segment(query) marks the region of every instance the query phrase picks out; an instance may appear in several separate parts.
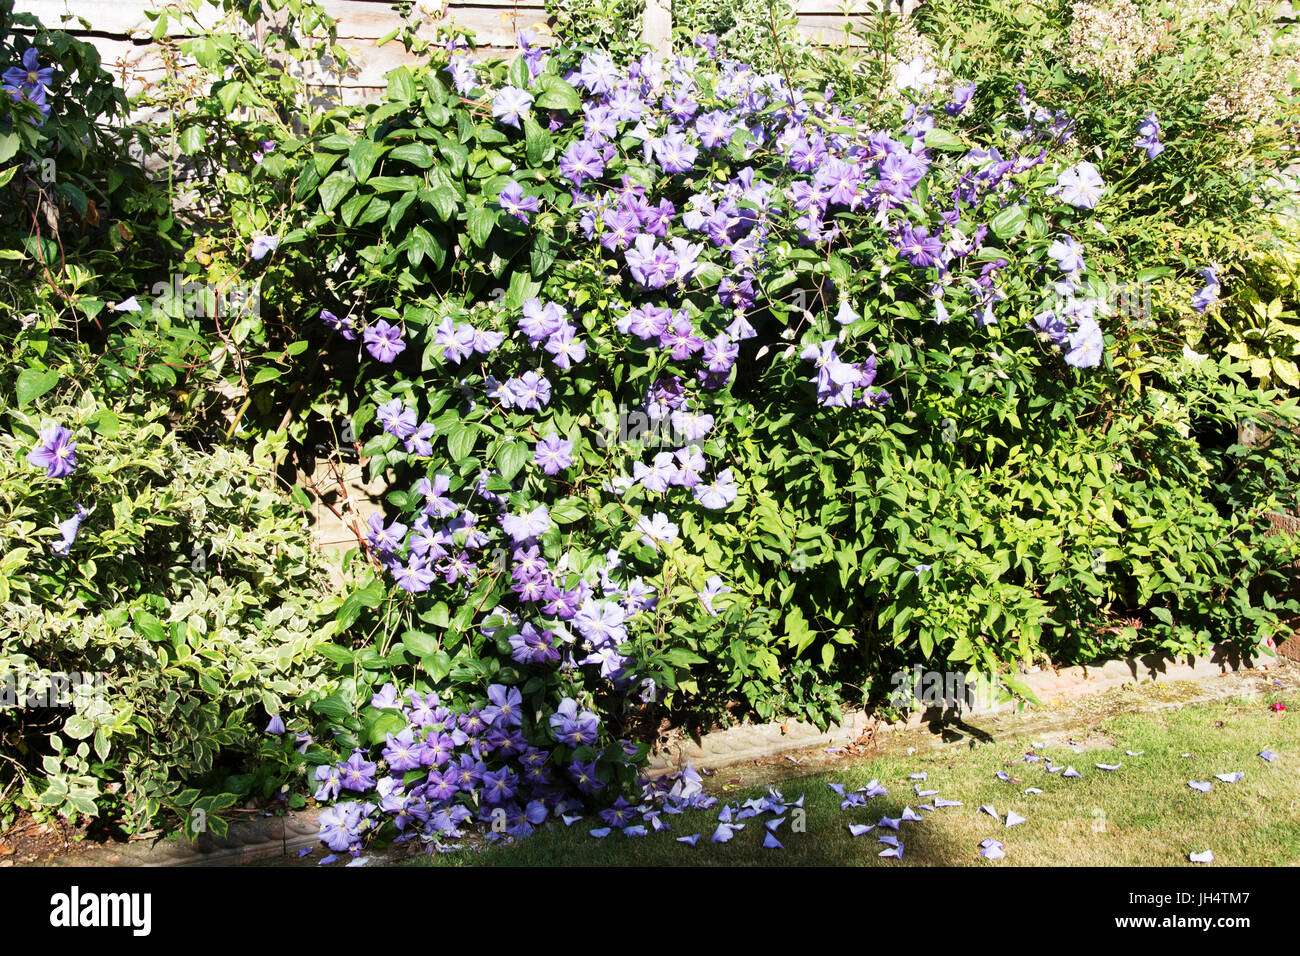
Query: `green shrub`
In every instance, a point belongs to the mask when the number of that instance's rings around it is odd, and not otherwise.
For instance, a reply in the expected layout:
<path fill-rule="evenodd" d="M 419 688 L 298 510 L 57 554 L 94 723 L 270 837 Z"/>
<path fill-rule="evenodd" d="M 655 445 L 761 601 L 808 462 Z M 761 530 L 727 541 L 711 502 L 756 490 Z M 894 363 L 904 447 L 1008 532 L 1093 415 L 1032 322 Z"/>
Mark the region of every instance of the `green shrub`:
<path fill-rule="evenodd" d="M 0 500 L 5 516 L 0 531 L 0 675 L 10 696 L 0 715 L 4 760 L 0 774 L 9 814 L 14 805 L 104 818 L 133 831 L 149 827 L 164 807 L 184 816 L 198 795 L 190 786 L 229 797 L 211 808 L 210 828 L 220 827 L 215 811 L 243 796 L 267 797 L 289 777 L 295 752 L 271 746 L 262 732 L 269 715 L 286 714 L 330 689 L 316 648 L 329 637 L 332 606 L 323 566 L 309 546 L 303 511 L 279 489 L 264 450 L 252 457 L 224 447 L 204 454 L 182 444 L 168 428 L 166 407 L 138 410 L 104 402 L 91 390 L 71 385 L 47 394 L 38 405 L 5 396 L 0 407 Z M 67 477 L 49 477 L 26 459 L 50 423 L 69 428 L 76 440 L 76 469 Z M 97 692 L 75 699 L 76 707 L 29 707 L 28 691 L 42 704 L 50 674 L 98 674 Z M 80 507 L 88 510 L 65 555 L 59 526 Z M 87 382 L 89 362 L 61 368 L 72 382 Z"/>
<path fill-rule="evenodd" d="M 1295 23 L 1279 21 L 1279 4 L 1228 0 L 1190 4 L 1128 0 L 1008 2 L 932 0 L 917 11 L 914 33 L 943 68 L 977 81 L 974 115 L 990 120 L 1010 112 L 1062 111 L 1081 150 L 1094 150 L 1104 179 L 1116 183 L 1113 208 L 1096 248 L 1114 264 L 1180 269 L 1217 262 L 1226 292 L 1220 309 L 1203 318 L 1188 313 L 1177 320 L 1184 342 L 1201 352 L 1224 352 L 1249 363 L 1250 373 L 1262 382 L 1300 390 L 1300 335 L 1296 332 L 1295 255 L 1291 205 L 1277 174 L 1295 159 L 1294 132 L 1300 122 L 1300 100 L 1296 95 L 1300 50 Z M 1157 117 L 1164 151 L 1149 161 L 1135 144 L 1138 123 L 1149 114 Z"/>
<path fill-rule="evenodd" d="M 1154 176 L 1131 143 L 1106 142 L 1107 198 L 1093 213 L 1052 197 L 1061 170 L 1091 154 L 1087 138 L 1053 140 L 1042 121 L 990 102 L 956 120 L 940 117 L 951 86 L 889 96 L 876 111 L 895 110 L 889 135 L 928 146 L 929 173 L 911 201 L 890 212 L 940 231 L 968 165 L 1021 157 L 1005 188 L 962 202 L 959 220 L 990 230 L 962 281 L 910 267 L 893 235 L 868 211 L 841 209 L 831 215 L 841 232 L 825 247 L 798 241 L 797 212 L 766 212 L 763 255 L 745 268 L 707 242 L 690 283 L 649 290 L 598 245 L 588 190 L 639 190 L 686 210 L 693 196 L 754 178 L 788 199 L 797 182 L 779 145 L 741 132 L 684 173 L 665 174 L 631 136 L 610 137 L 606 171 L 575 195 L 559 162 L 580 138 L 582 95 L 561 77 L 579 63 L 558 49 L 533 77 L 524 58 L 480 66 L 473 97 L 456 96 L 443 64 L 390 74 L 387 100 L 368 109 L 364 129 L 320 138 L 299 185 L 301 226 L 286 235 L 280 256 L 334 264 L 318 287 L 333 365 L 357 357 L 356 377 L 337 391 L 377 478 L 390 475 L 396 545 L 372 528 L 372 557 L 400 576 L 428 572 L 435 580 L 384 589 L 378 580 L 345 619 L 353 637 L 333 655 L 369 657 L 343 710 L 361 730 L 368 688 L 392 679 L 476 698 L 484 681 L 521 685 L 540 711 L 581 684 L 615 717 L 647 706 L 721 714 L 731 701 L 763 713 L 833 714 L 836 703 L 786 676 L 810 672 L 845 698 L 880 700 L 892 671 L 925 660 L 991 672 L 1014 691 L 1019 667 L 1047 658 L 1062 662 L 1157 649 L 1192 653 L 1224 639 L 1253 654 L 1279 631 L 1280 571 L 1296 552 L 1293 540 L 1265 538 L 1266 512 L 1294 488 L 1295 448 L 1245 449 L 1223 435 L 1243 417 L 1294 419 L 1294 404 L 1243 387 L 1231 362 L 1191 363 L 1177 324 L 1194 320 L 1191 269 L 1143 259 L 1150 247 L 1117 247 L 1113 236 L 1132 205 L 1124 171 Z M 586 672 L 520 666 L 505 638 L 528 618 L 510 595 L 511 545 L 487 522 L 473 558 L 468 582 L 445 588 L 406 538 L 425 500 L 415 483 L 443 475 L 455 501 L 488 498 L 474 513 L 521 514 L 545 503 L 555 520 L 539 543 L 560 588 L 595 587 L 613 554 L 657 593 L 653 613 L 636 615 L 613 687 Z M 734 469 L 739 500 L 719 513 L 633 486 L 615 495 L 611 484 L 654 453 L 653 436 L 598 441 L 662 374 L 694 375 L 692 364 L 633 340 L 617 325 L 631 307 L 662 302 L 684 309 L 706 340 L 742 314 L 758 330 L 752 357 L 694 396 L 716 425 L 700 446 L 716 471 Z M 1090 263 L 1079 288 L 1108 323 L 1097 369 L 1085 371 L 1024 327 L 1052 303 L 1053 245 L 1061 235 L 1078 236 Z M 824 408 L 815 402 L 799 349 L 836 336 L 832 316 L 846 302 L 853 312 L 835 347 L 875 363 L 894 400 L 887 407 Z M 558 372 L 517 333 L 521 311 L 532 297 L 567 309 L 588 350 L 582 363 Z M 500 381 L 528 370 L 548 375 L 555 394 L 536 415 L 501 402 Z M 574 463 L 553 480 L 530 463 L 535 444 L 550 433 L 575 442 Z M 533 109 L 517 130 L 488 116 L 503 87 L 532 91 Z M 459 361 L 446 359 L 457 326 L 501 333 L 505 342 Z M 692 75 L 705 112 L 738 72 L 700 62 Z M 429 451 L 417 452 L 378 412 L 381 406 L 432 426 Z M 359 345 L 363 330 L 395 326 L 406 349 L 395 361 Z M 1116 309 L 1112 293 L 1132 281 L 1155 286 L 1147 315 Z M 680 537 L 664 547 L 646 543 L 638 524 L 669 508 Z M 753 275 L 756 302 L 738 311 L 721 299 L 719 280 Z M 513 181 L 541 206 L 526 224 L 505 213 L 500 193 Z M 750 107 L 779 125 L 781 74 L 750 79 L 774 97 Z M 712 614 L 699 597 L 714 576 L 731 589 Z M 1002 300 L 984 300 L 976 277 L 996 274 Z M 806 117 L 801 121 L 832 136 L 848 124 Z M 952 320 L 936 315 L 935 282 L 941 282 Z M 858 100 L 831 100 L 856 117 Z M 692 236 L 674 217 L 669 237 Z M 1168 423 L 1180 406 L 1188 432 Z"/>

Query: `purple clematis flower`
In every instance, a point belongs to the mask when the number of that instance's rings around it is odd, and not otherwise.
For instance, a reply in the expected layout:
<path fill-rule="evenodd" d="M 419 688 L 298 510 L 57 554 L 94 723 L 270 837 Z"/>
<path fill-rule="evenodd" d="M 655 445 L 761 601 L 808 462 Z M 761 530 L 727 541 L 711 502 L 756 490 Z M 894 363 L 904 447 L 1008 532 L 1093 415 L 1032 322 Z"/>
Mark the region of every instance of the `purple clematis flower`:
<path fill-rule="evenodd" d="M 1069 336 L 1068 341 L 1070 347 L 1065 356 L 1065 360 L 1068 364 L 1077 368 L 1089 368 L 1099 366 L 1104 350 L 1103 333 L 1094 319 L 1082 319 L 1076 331 Z"/>
<path fill-rule="evenodd" d="M 4 83 L 8 86 L 26 89 L 31 92 L 47 90 L 52 83 L 53 67 L 40 68 L 37 48 L 30 47 L 22 54 L 20 67 L 13 67 L 5 71 L 2 77 Z"/>
<path fill-rule="evenodd" d="M 510 86 L 501 89 L 494 98 L 491 109 L 492 115 L 505 125 L 521 128 L 521 120 L 528 117 L 533 101 L 532 95 L 526 91 Z"/>
<path fill-rule="evenodd" d="M 501 527 L 517 544 L 541 536 L 553 526 L 546 505 L 540 505 L 530 512 L 519 514 L 507 513 L 501 517 Z"/>
<path fill-rule="evenodd" d="M 1105 189 L 1105 185 L 1096 167 L 1090 162 L 1082 162 L 1066 169 L 1058 175 L 1056 186 L 1050 191 L 1059 196 L 1063 201 L 1080 208 L 1093 209 L 1101 199 Z"/>
<path fill-rule="evenodd" d="M 552 476 L 569 467 L 573 464 L 572 454 L 574 446 L 574 442 L 562 439 L 558 435 L 552 434 L 542 439 L 535 447 L 534 460 L 547 476 Z"/>
<path fill-rule="evenodd" d="M 603 155 L 587 140 L 576 140 L 567 148 L 558 165 L 561 175 L 581 188 L 582 183 L 589 179 L 599 178 L 604 173 L 605 163 Z"/>
<path fill-rule="evenodd" d="M 27 457 L 28 462 L 37 467 L 45 468 L 47 476 L 53 478 L 64 477 L 72 473 L 76 466 L 76 459 L 75 455 L 76 443 L 73 439 L 72 432 L 62 426 L 51 425 L 41 431 L 39 435 L 40 444 Z"/>
<path fill-rule="evenodd" d="M 511 181 L 498 195 L 497 202 L 506 213 L 525 223 L 529 222 L 529 213 L 535 213 L 539 211 L 539 203 L 537 197 L 524 196 L 522 187 L 518 183 Z"/>
<path fill-rule="evenodd" d="M 387 364 L 392 362 L 406 347 L 400 327 L 391 325 L 386 320 L 380 320 L 367 328 L 363 338 L 366 348 L 376 360 Z"/>
<path fill-rule="evenodd" d="M 328 327 L 335 331 L 346 340 L 356 340 L 356 332 L 350 317 L 340 318 L 330 311 L 322 309 L 320 316 L 321 321 Z"/>

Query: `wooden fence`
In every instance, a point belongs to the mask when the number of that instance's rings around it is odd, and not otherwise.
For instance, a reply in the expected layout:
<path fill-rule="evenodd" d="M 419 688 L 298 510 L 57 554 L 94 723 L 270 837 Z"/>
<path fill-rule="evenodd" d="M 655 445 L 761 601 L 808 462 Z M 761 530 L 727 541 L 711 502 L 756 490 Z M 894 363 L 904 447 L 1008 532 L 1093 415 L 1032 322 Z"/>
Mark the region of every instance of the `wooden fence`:
<path fill-rule="evenodd" d="M 106 68 L 121 78 L 128 91 L 160 75 L 165 68 L 151 39 L 155 24 L 144 12 L 166 6 L 166 0 L 15 0 L 15 11 L 36 15 L 47 27 L 63 29 L 94 44 L 99 50 Z M 325 12 L 336 19 L 339 42 L 353 59 L 347 75 L 331 77 L 322 69 L 321 86 L 336 87 L 346 103 L 369 99 L 384 88 L 384 74 L 399 65 L 415 61 L 396 40 L 379 47 L 376 42 L 402 23 L 390 0 L 320 0 Z M 549 20 L 543 0 L 442 0 L 433 0 L 440 21 L 474 32 L 478 45 L 489 54 L 514 48 L 517 30 L 539 28 L 544 36 Z M 846 18 L 861 22 L 879 14 L 875 0 L 795 0 L 801 29 L 814 43 L 833 44 L 844 43 Z M 671 0 L 646 0 L 644 19 L 628 26 L 656 49 L 667 50 L 671 37 Z M 212 7 L 201 10 L 202 22 L 217 19 Z M 904 0 L 909 11 L 916 0 Z"/>

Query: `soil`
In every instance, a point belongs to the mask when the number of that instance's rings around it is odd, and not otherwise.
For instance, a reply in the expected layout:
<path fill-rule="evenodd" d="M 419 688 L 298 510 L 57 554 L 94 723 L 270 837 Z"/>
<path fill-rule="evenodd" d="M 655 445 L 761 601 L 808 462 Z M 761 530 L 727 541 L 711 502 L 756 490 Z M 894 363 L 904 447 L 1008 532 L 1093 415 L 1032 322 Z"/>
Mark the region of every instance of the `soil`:
<path fill-rule="evenodd" d="M 111 841 L 106 837 L 91 837 L 88 825 L 74 826 L 65 821 L 39 822 L 29 814 L 22 814 L 13 826 L 0 835 L 0 867 L 36 865 L 44 864 L 55 858 L 66 859 L 102 843 Z"/>

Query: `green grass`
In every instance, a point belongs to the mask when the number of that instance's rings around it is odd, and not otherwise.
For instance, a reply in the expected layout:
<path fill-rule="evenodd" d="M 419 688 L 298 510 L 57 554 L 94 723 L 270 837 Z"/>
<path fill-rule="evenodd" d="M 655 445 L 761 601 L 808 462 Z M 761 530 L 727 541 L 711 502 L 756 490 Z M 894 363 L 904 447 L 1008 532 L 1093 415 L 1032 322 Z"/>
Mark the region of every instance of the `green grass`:
<path fill-rule="evenodd" d="M 805 794 L 806 833 L 790 833 L 790 816 L 777 832 L 784 850 L 762 849 L 765 815 L 751 818 L 728 844 L 708 844 L 722 802 L 736 803 L 764 793 L 766 788 L 723 790 L 706 777 L 706 786 L 721 799 L 718 809 L 662 817 L 673 825 L 670 832 L 629 839 L 616 832 L 600 841 L 587 834 L 600 820 L 584 820 L 568 829 L 555 822 L 520 843 L 418 859 L 424 865 L 588 866 L 755 865 L 897 866 L 902 865 L 1188 865 L 1188 852 L 1211 849 L 1220 865 L 1271 866 L 1300 863 L 1300 704 L 1294 697 L 1278 697 L 1108 717 L 1081 738 L 1084 754 L 1060 745 L 1039 751 L 1082 772 L 1083 779 L 1066 779 L 1020 759 L 1030 747 L 1029 738 L 845 762 L 833 771 L 771 780 L 789 800 Z M 921 812 L 923 822 L 902 823 L 903 861 L 878 858 L 880 828 L 856 839 L 849 835 L 847 823 L 873 823 L 933 798 L 916 798 L 907 774 L 927 771 L 924 787 L 965 806 Z M 843 812 L 827 781 L 844 783 L 850 791 L 862 786 L 877 777 L 889 793 Z M 981 839 L 992 836 L 1004 842 L 1006 859 L 988 862 L 976 854 Z M 977 809 L 992 803 L 1003 818 L 1012 809 L 1029 821 L 1010 829 Z M 1213 775 L 1244 770 L 1246 777 L 1236 784 L 1221 784 Z M 1186 786 L 1189 780 L 1211 780 L 1211 792 L 1199 793 Z M 677 843 L 675 836 L 703 834 L 696 848 Z M 1285 702 L 1290 710 L 1279 715 L 1266 707 L 1273 699 Z M 994 777 L 1003 768 L 1021 783 L 1011 785 Z M 1271 764 L 1256 756 L 1264 748 L 1280 755 Z M 1099 771 L 1096 763 L 1123 763 L 1119 771 Z M 1045 791 L 1035 796 L 1023 794 L 1031 785 Z M 1141 757 L 1127 757 L 1124 750 L 1145 751 Z"/>

